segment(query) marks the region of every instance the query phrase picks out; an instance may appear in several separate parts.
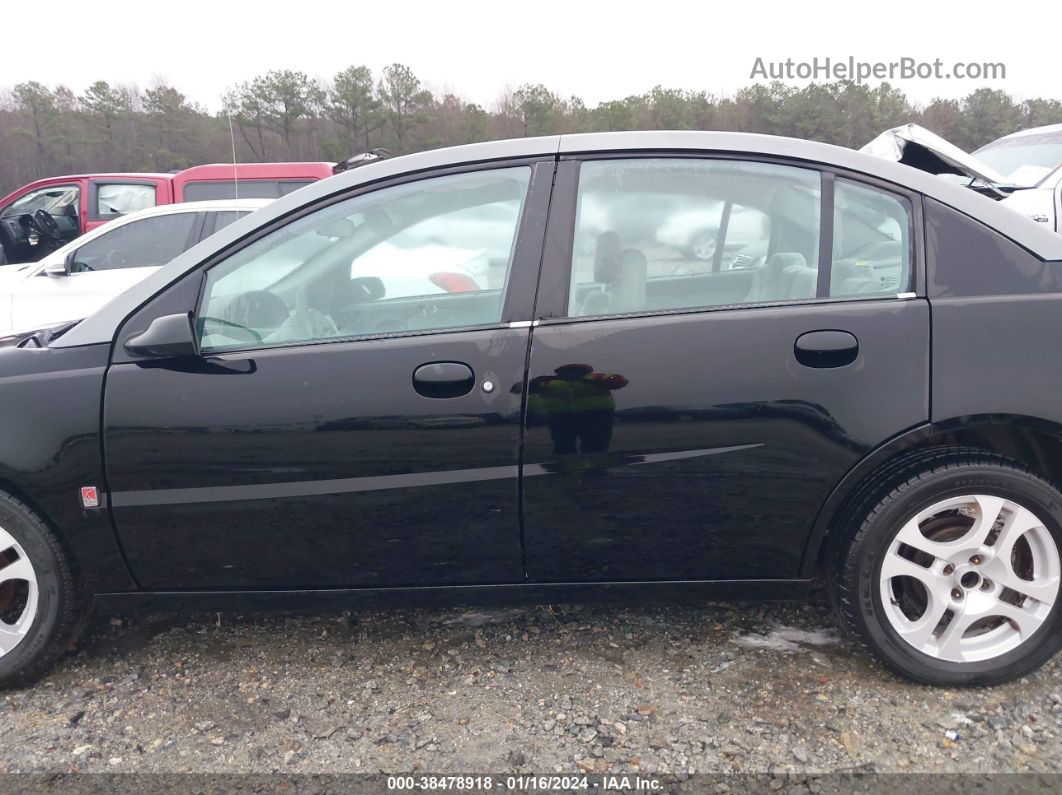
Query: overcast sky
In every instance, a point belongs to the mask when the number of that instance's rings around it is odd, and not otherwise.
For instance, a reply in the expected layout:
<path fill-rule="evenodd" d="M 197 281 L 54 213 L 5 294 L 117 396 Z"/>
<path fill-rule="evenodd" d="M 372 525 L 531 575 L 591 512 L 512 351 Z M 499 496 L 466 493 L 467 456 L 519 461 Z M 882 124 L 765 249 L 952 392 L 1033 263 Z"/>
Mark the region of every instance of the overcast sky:
<path fill-rule="evenodd" d="M 351 64 L 368 64 L 375 72 L 393 61 L 409 65 L 433 91 L 449 90 L 489 108 L 506 86 L 540 82 L 562 96 L 578 95 L 589 105 L 643 92 L 657 85 L 729 94 L 749 83 L 756 57 L 769 61 L 855 58 L 862 61 L 942 60 L 948 70 L 954 62 L 1003 62 L 1006 80 L 917 80 L 895 81 L 914 101 L 925 102 L 936 96 L 959 97 L 982 85 L 1003 89 L 1020 98 L 1039 96 L 1062 98 L 1058 69 L 1057 25 L 1044 20 L 1022 23 L 1020 13 L 1042 18 L 1050 5 L 1014 5 L 1002 16 L 1000 3 L 931 4 L 856 0 L 817 3 L 756 0 L 720 3 L 659 0 L 640 3 L 537 0 L 533 2 L 387 0 L 383 2 L 263 1 L 253 3 L 193 0 L 110 0 L 102 4 L 58 0 L 42 7 L 46 28 L 28 22 L 27 34 L 4 36 L 0 87 L 34 79 L 53 85 L 61 82 L 80 92 L 94 79 L 145 86 L 162 77 L 211 110 L 218 109 L 220 95 L 228 86 L 270 69 L 291 68 L 325 79 Z"/>

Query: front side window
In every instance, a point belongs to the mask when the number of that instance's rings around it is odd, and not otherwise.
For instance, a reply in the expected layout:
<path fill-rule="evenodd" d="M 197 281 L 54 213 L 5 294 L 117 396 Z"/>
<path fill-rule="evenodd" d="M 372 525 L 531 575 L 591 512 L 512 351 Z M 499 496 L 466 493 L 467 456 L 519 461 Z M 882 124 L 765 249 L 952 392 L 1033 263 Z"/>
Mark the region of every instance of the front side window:
<path fill-rule="evenodd" d="M 528 166 L 435 177 L 377 190 L 317 210 L 276 229 L 209 269 L 198 319 L 201 347 L 205 350 L 254 348 L 384 333 L 421 332 L 499 323 L 516 234 L 530 178 Z"/>
<path fill-rule="evenodd" d="M 839 179 L 835 181 L 834 206 L 833 250 L 830 295 L 836 297 L 849 297 L 879 293 L 892 294 L 908 290 L 911 268 L 911 212 L 908 200 L 859 184 Z"/>
<path fill-rule="evenodd" d="M 743 161 L 676 159 L 589 161 L 581 165 L 568 315 L 576 317 L 815 298 L 820 228 L 820 176 L 815 170 Z"/>
<path fill-rule="evenodd" d="M 161 266 L 185 251 L 191 243 L 191 233 L 196 220 L 197 213 L 186 212 L 162 215 L 138 220 L 112 227 L 103 227 L 108 230 L 77 249 L 74 254 L 71 272 L 76 273 L 138 267 Z"/>
<path fill-rule="evenodd" d="M 154 185 L 126 183 L 115 183 L 111 184 L 98 184 L 96 188 L 96 215 L 100 218 L 111 218 L 128 214 L 155 206 L 156 202 L 156 189 Z"/>

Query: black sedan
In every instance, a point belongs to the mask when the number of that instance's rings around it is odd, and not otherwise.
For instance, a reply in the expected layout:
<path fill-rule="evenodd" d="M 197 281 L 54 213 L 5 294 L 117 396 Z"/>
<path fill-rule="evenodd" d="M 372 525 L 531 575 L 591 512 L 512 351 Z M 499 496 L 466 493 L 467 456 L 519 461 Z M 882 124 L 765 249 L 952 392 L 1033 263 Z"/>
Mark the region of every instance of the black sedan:
<path fill-rule="evenodd" d="M 916 170 L 844 149 L 791 139 L 739 134 L 655 132 L 555 136 L 466 146 L 374 162 L 298 191 L 210 237 L 82 322 L 6 341 L 0 352 L 0 683 L 27 683 L 67 648 L 92 605 L 211 607 L 571 601 L 586 598 L 800 598 L 819 579 L 827 581 L 841 621 L 880 662 L 919 682 L 973 685 L 998 683 L 1032 671 L 1060 649 L 1062 515 L 1062 358 L 1057 341 L 1062 304 L 1062 238 L 988 199 Z M 687 239 L 705 229 L 715 242 L 691 255 Z"/>

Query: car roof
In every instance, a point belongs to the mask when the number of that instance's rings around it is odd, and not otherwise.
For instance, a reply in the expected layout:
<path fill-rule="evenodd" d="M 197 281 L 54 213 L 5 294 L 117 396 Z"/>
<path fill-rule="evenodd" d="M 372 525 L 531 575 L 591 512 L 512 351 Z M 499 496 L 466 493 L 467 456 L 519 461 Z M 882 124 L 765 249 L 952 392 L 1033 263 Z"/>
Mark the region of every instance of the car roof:
<path fill-rule="evenodd" d="M 678 154 L 738 154 L 785 158 L 817 166 L 832 166 L 862 174 L 924 194 L 979 220 L 1045 260 L 1062 260 L 1062 237 L 987 197 L 914 168 L 841 147 L 799 139 L 748 133 L 693 131 L 646 131 L 558 135 L 504 140 L 438 149 L 377 161 L 312 184 L 276 200 L 270 206 L 231 225 L 188 250 L 148 278 L 134 286 L 52 343 L 56 348 L 110 342 L 123 319 L 178 278 L 197 267 L 205 259 L 259 228 L 312 203 L 381 180 L 452 166 L 539 157 L 557 157 L 593 153 L 658 153 L 665 157 Z"/>
<path fill-rule="evenodd" d="M 198 212 L 239 211 L 243 210 L 252 211 L 259 209 L 271 203 L 275 199 L 216 199 L 159 205 L 141 210 L 121 217 L 123 219 L 183 212 Z"/>
<path fill-rule="evenodd" d="M 42 178 L 29 184 L 48 182 L 49 183 L 68 180 L 108 178 L 113 179 L 170 179 L 175 175 L 171 173 L 155 172 L 96 172 L 94 173 L 68 174 Z"/>
<path fill-rule="evenodd" d="M 1062 133 L 1062 123 L 1061 123 L 1020 130 L 995 140 L 997 141 L 1018 138 L 1033 135 L 1056 133 Z"/>

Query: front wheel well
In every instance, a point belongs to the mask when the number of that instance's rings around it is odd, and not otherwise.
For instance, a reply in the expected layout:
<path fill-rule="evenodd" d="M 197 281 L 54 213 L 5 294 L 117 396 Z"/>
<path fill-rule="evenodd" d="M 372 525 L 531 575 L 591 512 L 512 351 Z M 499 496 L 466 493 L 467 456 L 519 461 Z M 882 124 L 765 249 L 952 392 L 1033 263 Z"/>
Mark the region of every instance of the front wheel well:
<path fill-rule="evenodd" d="M 40 520 L 56 540 L 62 549 L 75 580 L 79 586 L 84 586 L 84 574 L 75 551 L 56 523 L 27 492 L 17 486 L 9 480 L 0 478 L 0 493 L 8 495 L 21 503 Z"/>

